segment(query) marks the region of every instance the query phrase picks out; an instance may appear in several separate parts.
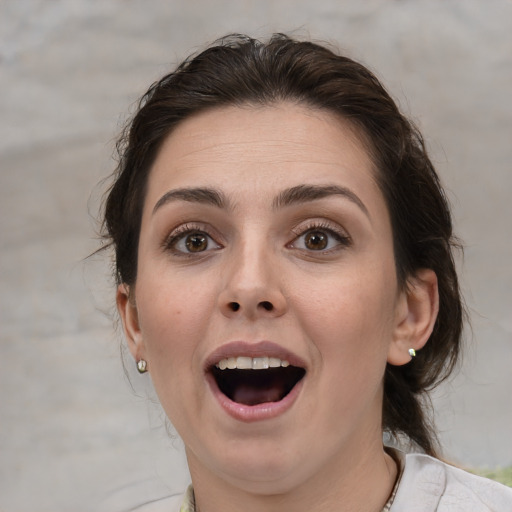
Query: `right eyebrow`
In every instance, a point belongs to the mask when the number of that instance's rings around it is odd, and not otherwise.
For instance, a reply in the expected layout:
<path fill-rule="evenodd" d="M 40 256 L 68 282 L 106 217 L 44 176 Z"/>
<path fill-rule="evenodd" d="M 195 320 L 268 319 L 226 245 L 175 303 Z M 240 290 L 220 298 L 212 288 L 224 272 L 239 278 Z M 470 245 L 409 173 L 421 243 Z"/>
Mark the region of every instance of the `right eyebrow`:
<path fill-rule="evenodd" d="M 158 200 L 153 209 L 153 215 L 161 207 L 173 201 L 178 200 L 215 206 L 219 208 L 228 208 L 228 203 L 223 193 L 212 188 L 194 187 L 196 188 L 184 188 L 174 189 L 167 192 Z"/>

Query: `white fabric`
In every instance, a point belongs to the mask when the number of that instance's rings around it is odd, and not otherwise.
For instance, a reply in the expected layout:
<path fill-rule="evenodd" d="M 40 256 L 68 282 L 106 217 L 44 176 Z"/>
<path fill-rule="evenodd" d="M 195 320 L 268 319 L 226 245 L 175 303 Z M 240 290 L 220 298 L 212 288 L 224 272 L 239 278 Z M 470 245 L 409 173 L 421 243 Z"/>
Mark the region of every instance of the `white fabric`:
<path fill-rule="evenodd" d="M 396 495 L 389 512 L 512 512 L 512 489 L 487 479 L 471 474 L 423 454 L 399 454 L 403 469 Z M 184 493 L 160 500 L 135 509 L 138 512 L 180 512 L 180 504 L 187 502 L 183 510 L 187 512 L 193 512 L 189 506 Z"/>
<path fill-rule="evenodd" d="M 156 501 L 142 505 L 138 507 L 131 509 L 131 511 L 136 512 L 180 512 L 180 508 L 184 498 L 185 493 L 174 495 L 164 498 L 160 499 Z"/>
<path fill-rule="evenodd" d="M 487 479 L 469 473 L 444 463 L 437 459 L 421 454 L 409 454 L 404 456 L 405 465 L 396 496 L 390 512 L 512 512 L 512 489 Z"/>

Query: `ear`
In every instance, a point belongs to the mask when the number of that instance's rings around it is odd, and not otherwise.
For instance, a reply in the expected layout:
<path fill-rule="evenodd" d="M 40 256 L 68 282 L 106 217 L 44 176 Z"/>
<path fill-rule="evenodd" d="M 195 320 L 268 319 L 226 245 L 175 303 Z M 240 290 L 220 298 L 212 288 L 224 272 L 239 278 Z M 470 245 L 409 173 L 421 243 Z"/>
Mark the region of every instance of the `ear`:
<path fill-rule="evenodd" d="M 430 269 L 420 269 L 413 277 L 409 279 L 405 290 L 401 293 L 397 305 L 394 336 L 389 348 L 387 362 L 393 365 L 404 365 L 412 360 L 408 349 L 420 350 L 427 342 L 434 327 L 439 308 L 439 301 L 437 277 L 434 271 Z"/>
<path fill-rule="evenodd" d="M 121 318 L 123 329 L 130 352 L 135 360 L 145 359 L 145 348 L 139 322 L 138 313 L 136 305 L 133 296 L 130 292 L 129 286 L 123 283 L 118 286 L 116 297 L 116 302 L 118 311 Z"/>

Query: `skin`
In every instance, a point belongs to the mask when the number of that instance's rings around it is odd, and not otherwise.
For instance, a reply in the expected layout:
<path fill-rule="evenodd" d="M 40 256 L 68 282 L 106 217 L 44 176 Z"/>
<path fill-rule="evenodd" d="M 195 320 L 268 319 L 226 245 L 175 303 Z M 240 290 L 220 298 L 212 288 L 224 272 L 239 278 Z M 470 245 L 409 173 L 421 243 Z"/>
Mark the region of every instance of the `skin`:
<path fill-rule="evenodd" d="M 438 308 L 436 275 L 424 269 L 411 278 L 406 292 L 397 285 L 391 227 L 385 201 L 375 181 L 375 168 L 353 126 L 333 115 L 293 104 L 284 103 L 266 107 L 228 107 L 204 112 L 182 122 L 165 141 L 151 170 L 142 218 L 136 284 L 119 286 L 116 299 L 130 349 L 135 359 L 145 359 L 158 396 L 170 420 L 184 440 L 198 507 L 203 512 L 239 510 L 345 510 L 379 511 L 388 499 L 398 473 L 395 464 L 383 449 L 381 423 L 383 379 L 386 363 L 403 364 L 410 362 L 409 348 L 421 349 L 431 332 Z M 232 417 L 219 405 L 205 379 L 205 361 L 225 343 L 241 340 L 251 344 L 265 339 L 275 343 L 302 359 L 307 372 L 297 399 L 285 413 L 262 421 L 244 422 Z M 282 192 L 299 186 L 336 187 L 349 192 L 275 205 Z M 173 191 L 198 187 L 214 189 L 226 200 L 222 207 L 189 197 L 173 197 Z M 188 228 L 207 238 L 205 249 L 191 254 L 186 244 Z M 326 249 L 307 243 L 310 232 L 319 230 L 327 242 Z"/>

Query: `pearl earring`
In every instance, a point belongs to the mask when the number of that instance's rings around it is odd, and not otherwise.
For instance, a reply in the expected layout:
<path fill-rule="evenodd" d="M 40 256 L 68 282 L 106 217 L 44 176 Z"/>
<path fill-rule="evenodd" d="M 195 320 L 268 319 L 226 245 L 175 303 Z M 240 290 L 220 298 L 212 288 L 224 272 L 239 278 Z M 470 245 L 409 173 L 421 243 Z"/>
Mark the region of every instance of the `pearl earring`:
<path fill-rule="evenodd" d="M 147 363 L 144 359 L 140 359 L 137 363 L 137 368 L 139 373 L 142 374 L 147 372 Z"/>
<path fill-rule="evenodd" d="M 411 348 L 408 350 L 409 354 L 412 358 L 416 356 L 416 352 L 414 348 Z"/>

